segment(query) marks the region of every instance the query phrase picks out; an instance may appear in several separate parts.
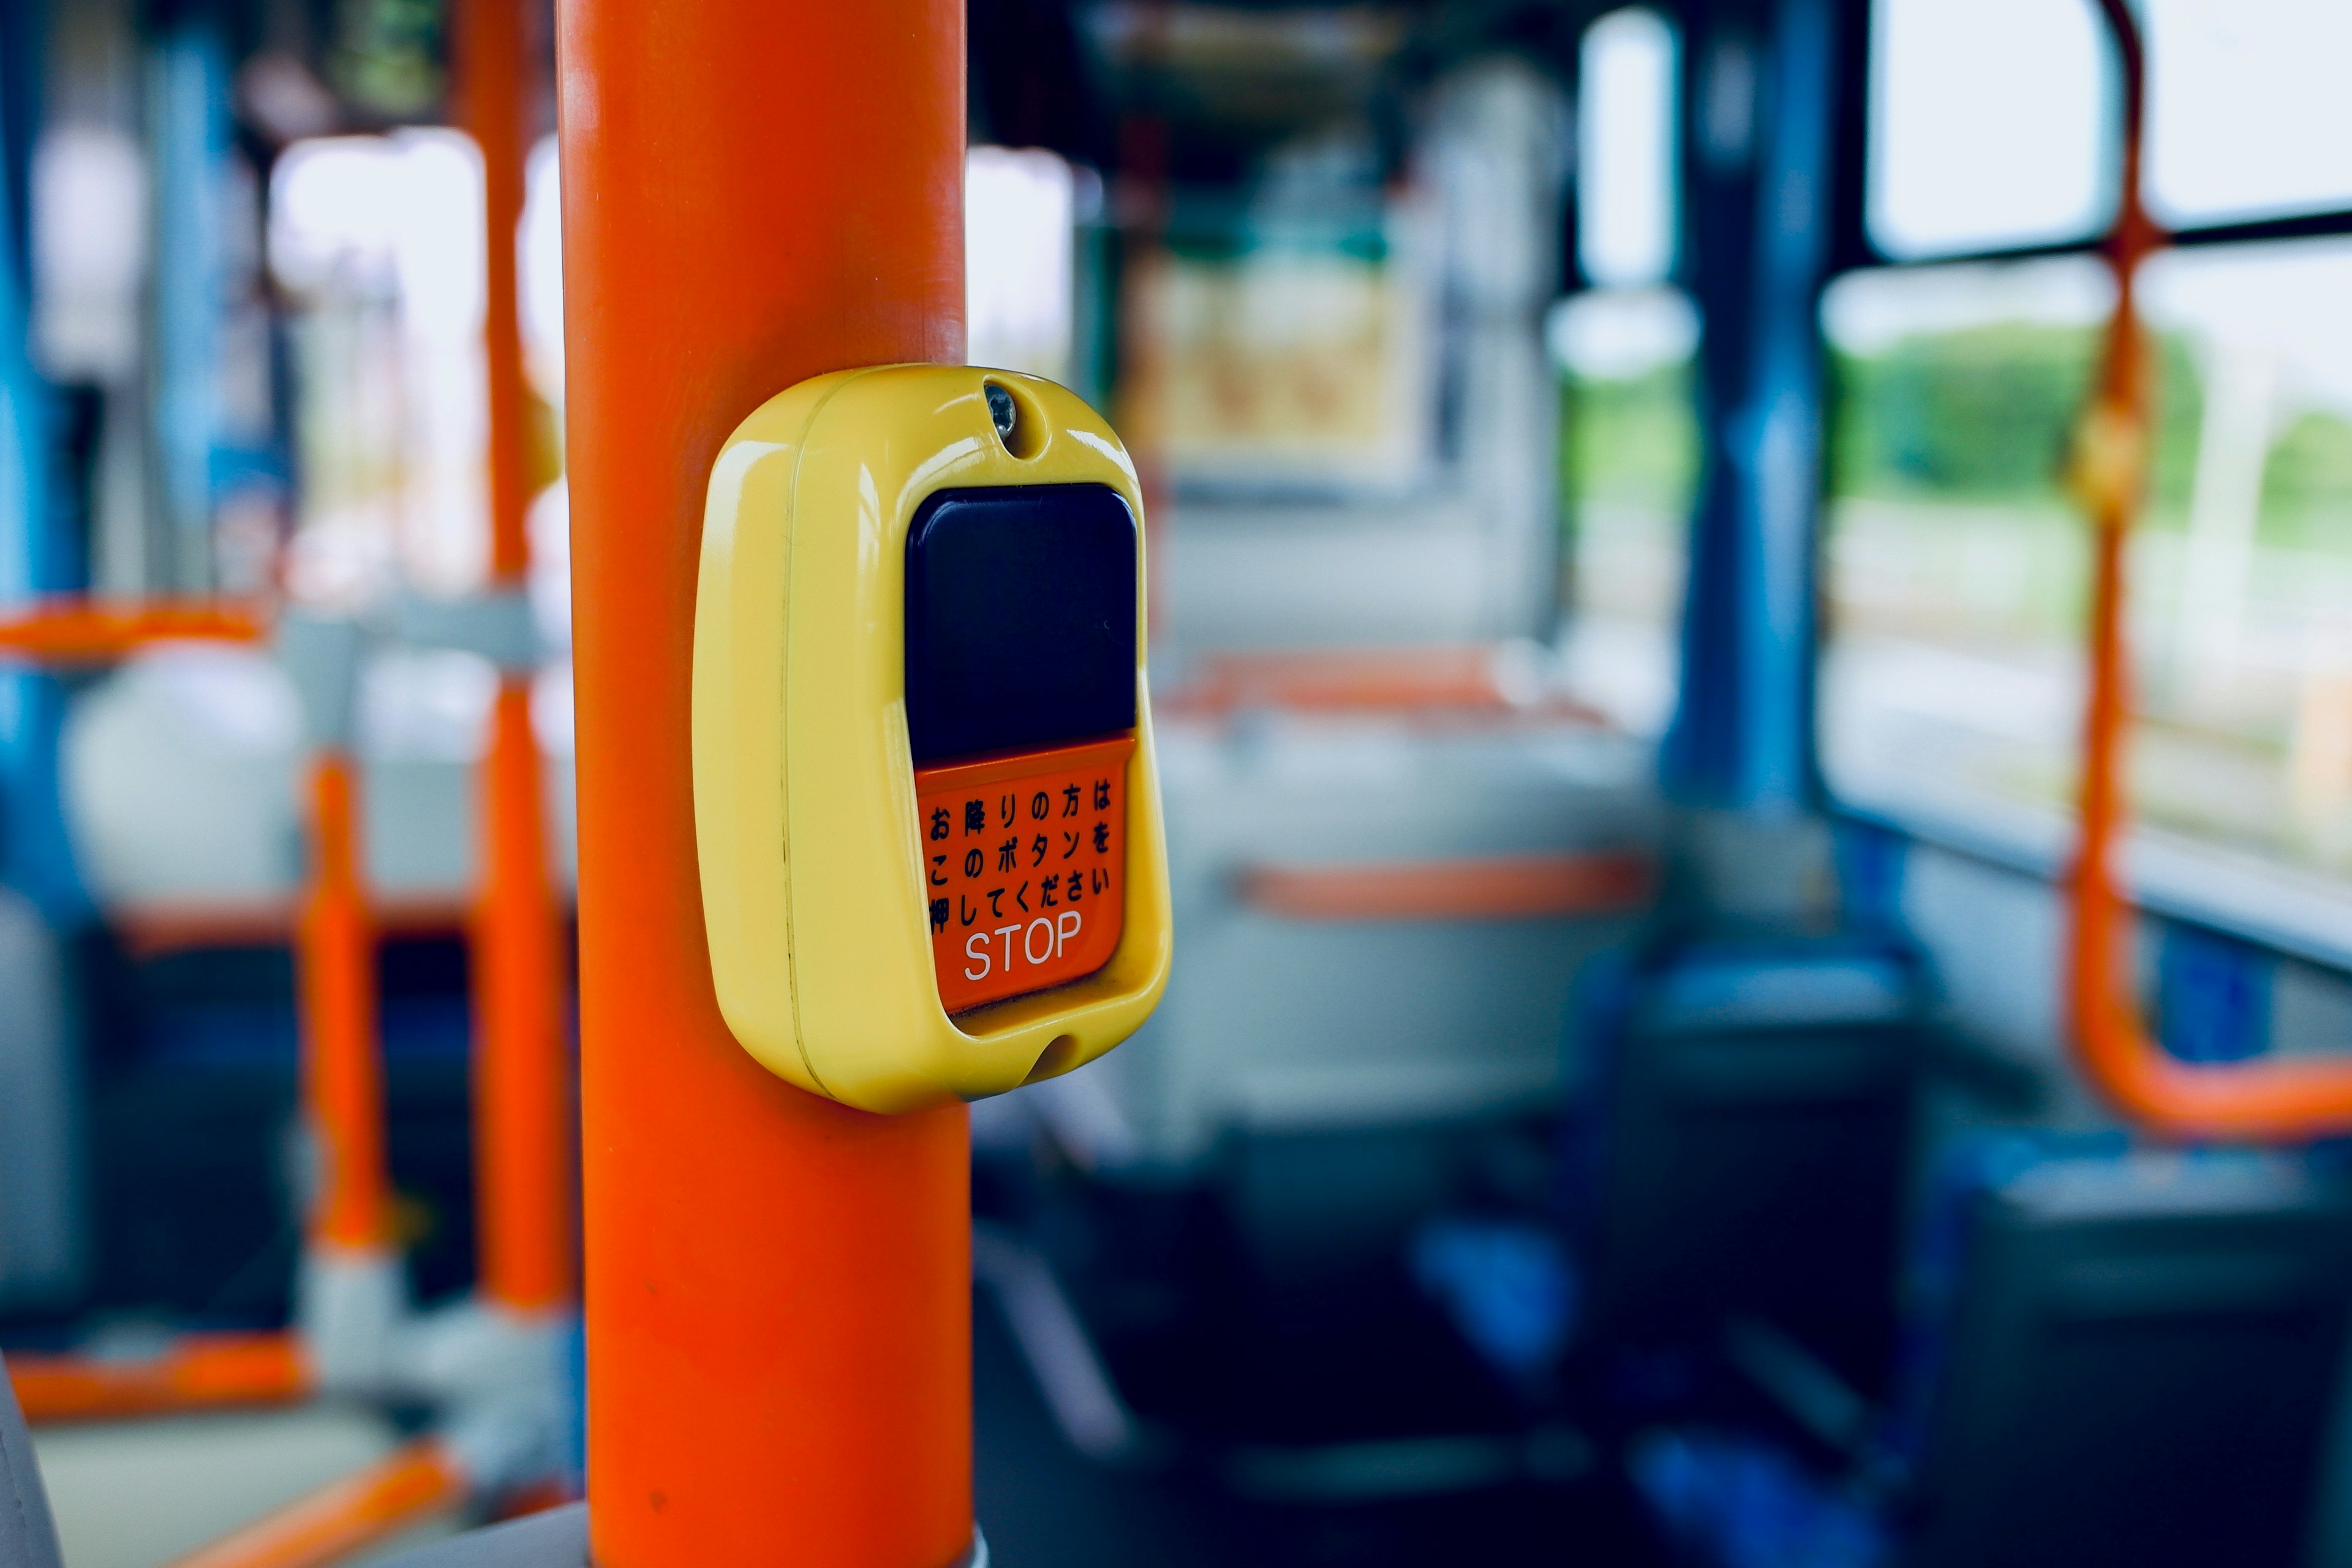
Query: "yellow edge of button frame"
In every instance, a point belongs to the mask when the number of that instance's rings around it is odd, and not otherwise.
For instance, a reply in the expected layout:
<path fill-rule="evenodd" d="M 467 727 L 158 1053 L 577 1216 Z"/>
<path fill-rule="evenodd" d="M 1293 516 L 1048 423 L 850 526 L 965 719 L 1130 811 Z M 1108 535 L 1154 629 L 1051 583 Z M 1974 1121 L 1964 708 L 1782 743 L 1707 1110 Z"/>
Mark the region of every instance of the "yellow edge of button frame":
<path fill-rule="evenodd" d="M 895 1112 L 993 1094 L 1082 1064 L 1117 1046 L 1147 1018 L 1165 987 L 1171 951 L 1168 868 L 1143 661 L 1145 596 L 1139 550 L 1137 744 L 1129 763 L 1125 931 L 1109 963 L 1087 978 L 950 1017 L 941 1008 L 932 961 L 904 694 L 904 566 L 908 528 L 924 499 L 943 488 L 1101 482 L 1122 495 L 1141 530 L 1143 508 L 1133 465 L 1114 433 L 1080 398 L 1041 378 L 979 368 L 904 365 L 836 373 L 800 384 L 765 403 L 739 426 L 714 462 L 706 505 L 694 638 L 692 728 L 695 807 L 707 938 L 718 1002 L 733 1035 L 761 1064 L 800 1087 L 872 1111 Z M 1029 455 L 1016 458 L 996 437 L 982 386 L 991 381 L 1014 394 Z"/>

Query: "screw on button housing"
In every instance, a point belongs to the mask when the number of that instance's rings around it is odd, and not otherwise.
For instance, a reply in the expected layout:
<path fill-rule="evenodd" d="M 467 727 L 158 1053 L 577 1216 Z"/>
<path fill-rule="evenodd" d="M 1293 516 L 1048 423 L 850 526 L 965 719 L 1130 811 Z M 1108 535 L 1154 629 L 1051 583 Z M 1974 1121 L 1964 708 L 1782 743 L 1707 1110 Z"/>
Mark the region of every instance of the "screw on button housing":
<path fill-rule="evenodd" d="M 1003 387 L 992 382 L 984 384 L 984 393 L 995 431 L 1009 451 L 1013 447 L 1013 438 L 1018 423 L 1018 406 L 1011 393 Z"/>

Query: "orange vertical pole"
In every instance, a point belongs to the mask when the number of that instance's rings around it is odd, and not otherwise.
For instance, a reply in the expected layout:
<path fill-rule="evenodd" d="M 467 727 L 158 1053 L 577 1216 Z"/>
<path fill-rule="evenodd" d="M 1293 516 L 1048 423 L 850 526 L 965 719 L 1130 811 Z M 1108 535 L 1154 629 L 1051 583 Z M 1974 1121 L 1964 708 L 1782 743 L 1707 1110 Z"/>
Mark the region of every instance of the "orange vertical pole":
<path fill-rule="evenodd" d="M 364 899 L 355 765 L 349 754 L 331 748 L 315 754 L 309 775 L 310 878 L 299 920 L 297 961 L 307 1114 L 320 1163 L 319 1194 L 308 1218 L 310 1245 L 347 1252 L 380 1250 L 390 1239 L 383 1073 L 377 1030 L 373 933 Z"/>
<path fill-rule="evenodd" d="M 541 1310 L 571 1299 L 574 1281 L 563 1005 L 565 980 L 560 919 L 550 876 L 540 757 L 530 716 L 531 668 L 502 670 L 479 784 L 480 889 L 473 921 L 477 1209 L 481 1289 L 492 1302 L 520 1311 Z M 528 566 L 525 395 L 519 310 L 516 237 L 524 198 L 526 39 L 522 0 L 465 0 L 456 8 L 463 116 L 483 155 L 487 228 L 485 337 L 492 593 L 519 596 L 526 590 Z"/>
<path fill-rule="evenodd" d="M 487 247 L 484 343 L 486 360 L 491 581 L 496 589 L 520 588 L 528 571 L 525 384 L 520 332 L 516 237 L 525 195 L 525 80 L 528 68 L 524 0 L 461 0 L 455 7 L 457 64 L 463 122 L 480 150 L 483 164 Z"/>
<path fill-rule="evenodd" d="M 971 1542 L 968 1151 L 962 1107 L 880 1118 L 805 1094 L 767 1073 L 731 1038 L 716 1007 L 702 925 L 691 800 L 688 700 L 698 535 L 709 468 L 725 435 L 764 398 L 814 374 L 862 363 L 962 359 L 961 176 L 964 52 L 962 0 L 558 0 L 580 809 L 583 1144 L 591 1545 L 600 1568 L 707 1568 L 719 1563 L 791 1563 L 802 1568 L 946 1568 Z"/>
<path fill-rule="evenodd" d="M 473 922 L 477 1202 L 481 1289 L 492 1302 L 526 1313 L 554 1307 L 573 1298 L 575 1275 L 569 1132 L 572 1109 L 564 1026 L 565 962 L 548 861 L 540 752 L 533 733 L 529 678 L 511 674 L 501 679 L 481 779 L 482 887 Z"/>

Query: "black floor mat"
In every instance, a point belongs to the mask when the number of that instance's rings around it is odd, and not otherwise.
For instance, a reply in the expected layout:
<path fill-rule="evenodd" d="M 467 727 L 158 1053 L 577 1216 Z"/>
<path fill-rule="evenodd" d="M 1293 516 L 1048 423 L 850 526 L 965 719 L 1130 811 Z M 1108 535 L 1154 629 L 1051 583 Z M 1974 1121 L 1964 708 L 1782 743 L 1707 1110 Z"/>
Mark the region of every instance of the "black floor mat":
<path fill-rule="evenodd" d="M 1571 1486 L 1518 1484 L 1442 1497 L 1334 1506 L 1276 1505 L 1238 1497 L 1204 1467 L 1188 1464 L 1156 1472 L 1120 1471 L 1097 1465 L 1071 1450 L 1057 1432 L 990 1297 L 975 1300 L 976 1509 L 996 1568 L 1458 1568 L 1576 1563 L 1600 1568 L 1653 1568 L 1660 1560 L 1619 1489 L 1604 1478 Z"/>

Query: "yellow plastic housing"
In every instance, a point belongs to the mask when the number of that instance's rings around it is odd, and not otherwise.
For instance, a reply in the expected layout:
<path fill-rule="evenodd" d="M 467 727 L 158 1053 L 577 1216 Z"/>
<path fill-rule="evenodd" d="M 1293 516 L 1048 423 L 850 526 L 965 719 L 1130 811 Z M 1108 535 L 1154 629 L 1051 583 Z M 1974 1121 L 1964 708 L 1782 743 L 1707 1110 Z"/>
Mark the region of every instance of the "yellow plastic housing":
<path fill-rule="evenodd" d="M 1141 527 L 1143 510 L 1134 466 L 1115 434 L 1081 399 L 1040 378 L 975 368 L 904 365 L 836 373 L 805 381 L 765 403 L 736 429 L 712 465 L 702 539 L 693 658 L 692 729 L 696 819 L 706 931 L 718 1002 L 733 1035 L 761 1065 L 803 1088 L 871 1111 L 896 1112 L 993 1094 L 1072 1068 L 1112 1048 L 1145 1021 L 1164 989 L 1172 947 L 1164 837 L 1143 665 L 1145 600 L 1139 548 L 1136 746 L 1129 763 L 1125 929 L 1112 959 L 1091 976 L 950 1017 L 941 1006 L 933 965 L 904 690 L 905 558 L 909 524 L 927 496 L 945 488 L 1099 482 L 1121 494 Z M 1020 414 L 1009 447 L 996 434 L 983 389 L 991 382 L 1012 393 Z"/>

